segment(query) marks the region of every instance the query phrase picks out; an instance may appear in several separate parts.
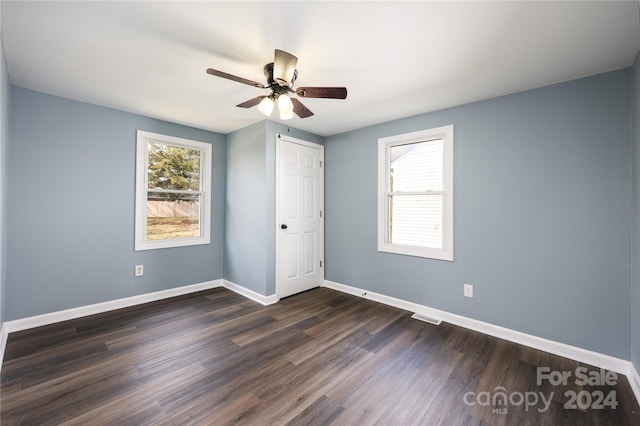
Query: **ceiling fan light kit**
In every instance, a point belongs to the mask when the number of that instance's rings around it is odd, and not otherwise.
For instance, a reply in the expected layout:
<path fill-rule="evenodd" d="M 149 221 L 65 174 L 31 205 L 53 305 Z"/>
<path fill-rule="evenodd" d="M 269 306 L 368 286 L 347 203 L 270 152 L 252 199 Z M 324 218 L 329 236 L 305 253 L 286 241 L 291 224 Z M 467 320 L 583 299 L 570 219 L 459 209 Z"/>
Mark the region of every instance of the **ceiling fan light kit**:
<path fill-rule="evenodd" d="M 286 120 L 290 119 L 294 117 L 294 113 L 293 110 L 291 111 L 286 111 L 284 112 L 280 111 L 280 119 L 282 120 Z"/>
<path fill-rule="evenodd" d="M 288 119 L 293 118 L 293 104 L 290 98 L 285 94 L 280 94 L 277 99 L 278 107 L 280 114 L 280 118 L 284 120 Z"/>
<path fill-rule="evenodd" d="M 242 108 L 248 108 L 258 105 L 258 110 L 266 116 L 270 116 L 277 102 L 280 119 L 285 120 L 293 118 L 294 113 L 301 118 L 307 118 L 314 114 L 296 98 L 291 98 L 290 93 L 301 97 L 311 98 L 346 99 L 347 91 L 346 87 L 301 87 L 294 90 L 293 85 L 298 75 L 296 67 L 298 58 L 282 50 L 275 49 L 274 63 L 265 64 L 263 71 L 267 79 L 267 85 L 210 68 L 206 69 L 208 74 L 238 82 L 262 89 L 270 89 L 271 93 L 267 96 L 259 96 L 237 105 Z"/>
<path fill-rule="evenodd" d="M 273 110 L 274 106 L 274 101 L 272 97 L 270 96 L 265 96 L 260 102 L 257 107 L 260 112 L 266 116 L 270 116 Z"/>

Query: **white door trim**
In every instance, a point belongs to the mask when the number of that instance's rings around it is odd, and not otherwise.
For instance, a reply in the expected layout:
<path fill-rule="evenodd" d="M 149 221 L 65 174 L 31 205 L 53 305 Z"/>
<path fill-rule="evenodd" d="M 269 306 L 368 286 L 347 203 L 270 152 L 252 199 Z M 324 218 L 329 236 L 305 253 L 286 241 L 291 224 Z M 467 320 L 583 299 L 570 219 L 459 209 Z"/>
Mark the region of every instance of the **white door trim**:
<path fill-rule="evenodd" d="M 319 150 L 320 154 L 322 173 L 322 178 L 320 181 L 320 189 L 322 196 L 319 202 L 320 208 L 322 212 L 321 223 L 321 233 L 320 249 L 322 265 L 320 272 L 321 274 L 319 286 L 323 285 L 325 276 L 324 253 L 324 158 L 324 146 L 322 145 L 278 133 L 276 133 L 275 156 L 275 221 L 274 225 L 275 235 L 275 284 L 276 298 L 281 299 L 278 280 L 280 276 L 279 255 L 281 248 L 280 238 L 278 232 L 280 228 L 280 172 L 281 166 L 280 161 L 282 146 L 283 143 L 292 143 Z"/>

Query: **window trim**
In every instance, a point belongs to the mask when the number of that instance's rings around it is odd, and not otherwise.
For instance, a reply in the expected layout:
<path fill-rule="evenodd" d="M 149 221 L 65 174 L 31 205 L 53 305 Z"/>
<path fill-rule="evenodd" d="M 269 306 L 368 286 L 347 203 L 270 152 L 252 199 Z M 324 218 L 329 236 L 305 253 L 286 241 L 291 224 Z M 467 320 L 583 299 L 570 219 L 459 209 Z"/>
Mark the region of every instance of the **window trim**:
<path fill-rule="evenodd" d="M 141 130 L 137 130 L 136 149 L 136 178 L 135 201 L 135 251 L 210 244 L 211 198 L 210 188 L 211 184 L 212 150 L 212 145 L 208 143 L 154 133 Z M 161 240 L 146 240 L 147 214 L 148 170 L 148 153 L 147 142 L 153 142 L 201 150 L 202 154 L 200 160 L 200 190 L 201 194 L 200 203 L 200 225 L 201 235 L 197 237 L 181 238 Z"/>
<path fill-rule="evenodd" d="M 378 139 L 378 250 L 377 251 L 449 261 L 454 261 L 453 216 L 453 146 L 454 142 L 453 131 L 453 124 L 440 127 L 392 136 Z M 444 180 L 443 197 L 443 248 L 439 249 L 395 244 L 389 242 L 389 210 L 388 205 L 389 193 L 389 147 L 429 141 L 443 138 L 443 175 Z"/>

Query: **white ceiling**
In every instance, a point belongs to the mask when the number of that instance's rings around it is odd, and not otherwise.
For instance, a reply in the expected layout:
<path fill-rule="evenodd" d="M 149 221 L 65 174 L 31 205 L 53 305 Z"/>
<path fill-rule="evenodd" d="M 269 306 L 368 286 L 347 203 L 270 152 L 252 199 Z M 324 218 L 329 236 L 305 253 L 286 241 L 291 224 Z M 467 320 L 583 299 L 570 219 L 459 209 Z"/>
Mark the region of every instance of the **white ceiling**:
<path fill-rule="evenodd" d="M 208 66 L 264 83 L 262 67 L 272 61 L 275 47 L 299 57 L 297 86 L 347 86 L 347 100 L 305 99 L 303 103 L 317 115 L 306 119 L 294 118 L 287 124 L 324 136 L 404 117 L 552 84 L 630 66 L 640 48 L 639 1 L 619 2 L 608 1 L 524 2 L 425 2 L 275 2 L 203 2 L 63 2 L 1 1 L 1 31 L 11 84 L 47 93 L 223 133 L 227 133 L 264 119 L 257 109 L 241 109 L 234 106 L 268 91 L 207 75 Z"/>

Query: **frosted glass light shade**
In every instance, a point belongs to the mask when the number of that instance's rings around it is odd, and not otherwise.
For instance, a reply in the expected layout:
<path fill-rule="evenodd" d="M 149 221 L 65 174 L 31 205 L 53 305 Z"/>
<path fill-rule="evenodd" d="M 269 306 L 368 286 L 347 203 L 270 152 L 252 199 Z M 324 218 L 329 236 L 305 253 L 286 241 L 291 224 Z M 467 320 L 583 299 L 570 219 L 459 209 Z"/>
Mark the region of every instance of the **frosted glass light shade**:
<path fill-rule="evenodd" d="M 278 101 L 278 108 L 280 112 L 281 116 L 282 119 L 282 113 L 292 112 L 293 110 L 293 105 L 291 99 L 285 94 L 281 94 L 278 98 L 277 103 Z"/>
<path fill-rule="evenodd" d="M 294 114 L 292 110 L 290 111 L 284 111 L 280 110 L 280 119 L 282 120 L 286 120 L 290 119 L 294 117 Z"/>
<path fill-rule="evenodd" d="M 266 116 L 270 116 L 273 110 L 274 106 L 274 102 L 272 98 L 267 96 L 267 97 L 263 98 L 261 102 L 258 105 L 258 110 Z"/>

